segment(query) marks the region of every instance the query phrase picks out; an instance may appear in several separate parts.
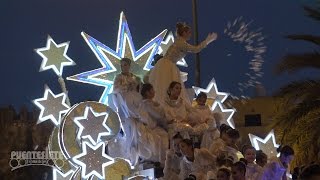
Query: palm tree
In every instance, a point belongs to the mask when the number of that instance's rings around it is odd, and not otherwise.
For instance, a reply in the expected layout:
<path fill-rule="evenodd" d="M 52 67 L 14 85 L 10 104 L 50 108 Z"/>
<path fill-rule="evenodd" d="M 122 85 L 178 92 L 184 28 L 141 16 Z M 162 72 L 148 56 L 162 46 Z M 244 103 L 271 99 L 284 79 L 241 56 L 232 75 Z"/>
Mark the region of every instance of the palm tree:
<path fill-rule="evenodd" d="M 283 100 L 275 117 L 272 125 L 280 139 L 281 144 L 291 145 L 295 151 L 295 158 L 293 163 L 293 167 L 305 164 L 308 164 L 313 161 L 320 162 L 320 79 L 310 79 L 308 80 L 304 80 L 292 82 L 285 86 L 275 93 L 275 97 L 281 97 Z M 276 65 L 275 71 L 277 74 L 286 73 L 293 73 L 299 70 L 307 68 L 315 68 L 320 70 L 320 55 L 319 50 L 313 50 L 315 51 L 298 54 L 291 53 L 286 55 L 281 59 L 280 63 Z M 294 40 L 301 40 L 313 43 L 320 46 L 320 36 L 305 34 L 300 35 L 294 34 L 285 37 Z M 306 6 L 303 7 L 307 16 L 317 21 L 320 21 L 320 1 L 317 2 L 318 7 L 314 8 Z"/>

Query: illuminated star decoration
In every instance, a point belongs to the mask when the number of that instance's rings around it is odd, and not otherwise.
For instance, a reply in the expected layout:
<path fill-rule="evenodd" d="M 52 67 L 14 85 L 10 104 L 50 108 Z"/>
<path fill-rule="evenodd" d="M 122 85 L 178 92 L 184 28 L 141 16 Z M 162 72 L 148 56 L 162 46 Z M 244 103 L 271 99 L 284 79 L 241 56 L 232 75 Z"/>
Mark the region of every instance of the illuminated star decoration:
<path fill-rule="evenodd" d="M 123 12 L 121 12 L 120 17 L 118 36 L 116 51 L 113 50 L 92 37 L 82 31 L 82 36 L 96 56 L 100 62 L 103 68 L 100 68 L 78 74 L 67 78 L 69 80 L 92 84 L 97 86 L 101 86 L 105 88 L 105 89 L 99 101 L 102 103 L 107 104 L 108 100 L 108 94 L 112 92 L 113 86 L 113 81 L 116 75 L 120 73 L 121 71 L 120 65 L 121 61 L 120 60 L 125 57 L 134 60 L 131 64 L 131 72 L 138 76 L 142 79 L 143 77 L 152 67 L 151 63 L 167 31 L 167 30 L 162 31 L 162 32 L 142 47 L 137 51 L 134 46 L 128 24 Z"/>
<path fill-rule="evenodd" d="M 105 153 L 105 143 L 101 142 L 94 146 L 90 145 L 90 143 L 84 142 L 82 144 L 82 153 L 73 157 L 72 160 L 77 164 L 81 166 L 81 176 L 83 179 L 87 179 L 91 176 L 94 175 L 100 179 L 104 179 L 105 175 L 105 167 L 106 167 L 114 163 L 114 159 L 106 154 Z"/>
<path fill-rule="evenodd" d="M 66 104 L 66 94 L 64 93 L 59 94 L 55 95 L 49 88 L 48 86 L 45 86 L 44 98 L 35 99 L 33 102 L 36 106 L 40 108 L 41 111 L 37 123 L 38 124 L 45 121 L 50 119 L 53 123 L 57 126 L 61 123 L 62 114 L 67 113 L 70 107 Z"/>
<path fill-rule="evenodd" d="M 222 114 L 222 116 L 223 120 L 227 122 L 230 127 L 235 128 L 235 127 L 232 117 L 235 112 L 235 109 L 224 109 L 224 108 L 221 102 L 217 101 L 215 101 L 211 108 L 211 111 L 214 112 Z"/>
<path fill-rule="evenodd" d="M 198 87 L 193 86 L 193 88 L 197 96 L 200 92 L 202 92 L 206 93 L 208 98 L 215 100 L 213 101 L 218 101 L 222 103 L 226 100 L 229 94 L 224 92 L 219 92 L 217 86 L 216 82 L 214 78 L 212 78 L 212 79 L 209 83 L 206 89 L 205 89 Z"/>
<path fill-rule="evenodd" d="M 75 65 L 74 61 L 67 56 L 67 51 L 69 47 L 69 42 L 65 42 L 60 44 L 56 44 L 53 39 L 49 36 L 48 36 L 47 40 L 46 47 L 35 49 L 36 53 L 40 55 L 43 59 L 41 64 L 40 71 L 48 70 L 49 69 L 53 69 L 53 70 L 58 76 L 62 76 L 64 66 L 70 66 Z"/>
<path fill-rule="evenodd" d="M 257 136 L 252 134 L 248 134 L 252 145 L 256 150 L 261 150 L 268 155 L 268 158 L 278 156 L 277 149 L 279 146 L 276 142 L 275 135 L 273 130 L 271 130 L 267 136 L 263 139 Z"/>
<path fill-rule="evenodd" d="M 56 168 L 53 168 L 53 180 L 72 180 L 72 176 L 74 175 L 74 171 L 72 170 L 71 170 L 64 174 L 64 173 L 60 171 Z"/>
<path fill-rule="evenodd" d="M 80 141 L 82 137 L 83 138 L 88 138 L 92 144 L 96 144 L 100 142 L 102 136 L 106 136 L 110 135 L 111 130 L 110 129 L 106 124 L 106 122 L 108 118 L 108 113 L 104 112 L 102 113 L 98 113 L 94 112 L 92 108 L 87 106 L 84 111 L 84 115 L 81 117 L 76 117 L 74 118 L 74 122 L 79 128 L 77 134 L 77 140 Z"/>
<path fill-rule="evenodd" d="M 262 27 L 256 30 L 250 30 L 249 27 L 252 22 L 246 22 L 242 20 L 242 17 L 238 17 L 232 22 L 228 22 L 224 32 L 233 42 L 239 43 L 243 45 L 246 51 L 253 55 L 249 62 L 248 72 L 244 74 L 249 78 L 245 80 L 247 81 L 237 83 L 239 84 L 238 90 L 242 93 L 250 87 L 254 87 L 257 84 L 261 83 L 257 80 L 263 76 L 262 67 L 264 61 L 263 56 L 267 49 L 267 48 L 264 42 L 265 38 L 261 31 Z M 230 56 L 233 54 L 229 54 L 226 56 Z"/>
<path fill-rule="evenodd" d="M 170 31 L 167 35 L 164 41 L 161 42 L 161 46 L 159 47 L 158 54 L 162 54 L 165 55 L 168 49 L 174 42 L 174 36 L 172 32 Z M 184 67 L 188 67 L 188 65 L 183 57 L 182 59 L 177 62 L 177 65 L 184 66 Z"/>

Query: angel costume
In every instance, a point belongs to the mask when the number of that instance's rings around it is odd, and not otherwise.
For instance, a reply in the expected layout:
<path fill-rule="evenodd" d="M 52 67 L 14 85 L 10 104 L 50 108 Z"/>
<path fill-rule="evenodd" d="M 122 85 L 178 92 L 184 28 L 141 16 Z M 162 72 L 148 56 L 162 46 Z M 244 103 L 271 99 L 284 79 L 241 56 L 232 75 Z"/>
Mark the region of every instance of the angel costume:
<path fill-rule="evenodd" d="M 176 81 L 181 83 L 182 87 L 181 97 L 188 103 L 191 104 L 190 100 L 188 96 L 183 82 L 181 78 L 180 71 L 176 65 L 179 60 L 185 57 L 188 52 L 197 53 L 207 46 L 207 41 L 203 41 L 203 42 L 196 46 L 191 45 L 186 42 L 183 38 L 177 38 L 173 44 L 169 48 L 166 53 L 164 57 L 158 61 L 152 70 L 149 77 L 149 81 L 157 92 L 156 93 L 155 100 L 158 102 L 163 103 L 167 95 L 167 90 L 169 86 L 172 81 Z"/>
<path fill-rule="evenodd" d="M 184 98 L 179 97 L 178 100 L 172 100 L 167 96 L 164 102 L 163 107 L 165 111 L 165 115 L 168 122 L 168 130 L 170 138 L 174 134 L 178 132 L 180 132 L 183 137 L 185 138 L 189 138 L 189 134 L 193 132 L 193 128 L 190 124 L 190 122 L 195 122 L 198 118 L 194 112 L 194 108 L 192 106 L 185 102 Z"/>
<path fill-rule="evenodd" d="M 186 157 L 184 157 L 180 164 L 181 171 L 180 172 L 180 176 L 179 174 L 180 179 L 184 179 L 188 177 L 189 174 L 192 174 L 196 176 L 197 180 L 206 180 L 207 178 L 207 174 L 209 171 L 214 172 L 216 172 L 216 164 L 215 166 L 216 157 L 211 154 L 207 149 L 194 149 L 194 159 L 193 161 L 189 161 Z"/>
<path fill-rule="evenodd" d="M 142 100 L 142 96 L 138 93 L 138 89 L 140 82 L 140 78 L 135 75 L 131 73 L 127 75 L 121 73 L 116 76 L 114 81 L 113 92 L 113 97 L 112 97 L 114 105 L 117 107 L 118 111 L 121 117 L 122 113 L 121 115 L 122 112 L 126 118 L 132 116 L 136 117 L 137 116 L 135 112 L 137 112 L 136 108 L 139 107 L 133 99 L 135 99 L 137 95 Z"/>
<path fill-rule="evenodd" d="M 269 163 L 264 166 L 263 171 L 259 179 L 260 180 L 270 180 L 270 179 L 275 180 L 279 180 L 288 179 L 284 176 L 286 176 L 286 173 L 287 169 L 283 166 L 282 162 L 280 162 L 279 158 L 275 157 L 274 157 L 272 158 L 271 158 Z"/>
<path fill-rule="evenodd" d="M 142 97 L 137 90 L 140 83 L 139 78 L 133 74 L 126 75 L 121 73 L 116 76 L 114 82 L 113 93 L 109 96 L 113 97 L 111 101 L 116 109 L 120 117 L 122 124 L 122 128 L 124 133 L 124 137 L 117 137 L 117 141 L 109 143 L 109 149 L 110 153 L 114 156 L 123 157 L 130 159 L 132 164 L 136 163 L 139 155 L 138 142 L 138 133 L 137 135 L 138 128 L 143 131 L 143 128 L 137 123 L 140 121 L 136 120 L 140 117 L 139 112 L 139 106 L 142 101 Z"/>
<path fill-rule="evenodd" d="M 147 128 L 151 131 L 149 131 L 153 136 L 153 138 L 154 142 L 145 142 L 147 143 L 156 145 L 152 152 L 153 156 L 152 160 L 160 162 L 162 164 L 164 164 L 165 160 L 166 152 L 169 146 L 169 139 L 168 134 L 164 128 L 166 123 L 165 114 L 163 109 L 160 105 L 160 104 L 156 102 L 151 99 L 147 99 L 143 100 L 140 106 L 141 119 L 144 124 L 146 124 Z"/>

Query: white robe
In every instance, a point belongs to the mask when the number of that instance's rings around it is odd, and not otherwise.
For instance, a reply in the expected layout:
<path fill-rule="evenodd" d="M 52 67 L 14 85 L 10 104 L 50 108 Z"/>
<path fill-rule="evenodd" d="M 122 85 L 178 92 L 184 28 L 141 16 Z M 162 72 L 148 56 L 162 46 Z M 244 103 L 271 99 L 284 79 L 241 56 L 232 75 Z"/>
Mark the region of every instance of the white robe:
<path fill-rule="evenodd" d="M 170 137 L 174 135 L 175 133 L 180 132 L 183 137 L 185 138 L 189 138 L 189 134 L 193 132 L 193 129 L 190 123 L 196 121 L 197 117 L 195 116 L 194 109 L 193 107 L 185 102 L 183 98 L 178 98 L 178 100 L 171 100 L 167 97 L 163 106 L 165 113 L 165 115 L 167 120 L 169 135 Z"/>
<path fill-rule="evenodd" d="M 180 164 L 181 171 L 180 172 L 180 176 L 179 174 L 180 179 L 184 179 L 188 177 L 190 173 L 191 174 L 195 175 L 197 178 L 197 180 L 206 180 L 207 178 L 207 174 L 209 171 L 214 172 L 216 172 L 216 166 L 215 161 L 216 163 L 216 157 L 210 153 L 207 149 L 194 149 L 194 161 L 189 161 L 185 156 L 183 159 Z"/>
<path fill-rule="evenodd" d="M 166 151 L 168 149 L 169 145 L 169 137 L 167 131 L 163 128 L 166 122 L 165 115 L 163 108 L 157 103 L 152 100 L 145 99 L 147 100 L 143 100 L 140 106 L 140 109 L 141 121 L 146 124 L 147 128 L 151 131 L 148 132 L 151 133 L 153 137 L 154 142 L 146 142 L 148 143 L 155 144 L 155 149 L 151 150 L 153 151 L 153 155 L 152 160 L 157 161 L 164 165 L 165 161 Z"/>
<path fill-rule="evenodd" d="M 205 41 L 196 46 L 189 45 L 183 38 L 177 38 L 173 44 L 169 48 L 166 53 L 164 57 L 158 61 L 152 70 L 149 77 L 149 81 L 157 92 L 155 98 L 157 102 L 163 103 L 167 95 L 167 91 L 169 86 L 172 81 L 176 81 L 182 83 L 182 90 L 181 95 L 184 100 L 189 104 L 191 104 L 188 96 L 183 82 L 180 75 L 180 71 L 176 65 L 177 62 L 186 56 L 186 54 L 190 52 L 193 53 L 197 53 L 201 51 L 208 43 Z"/>

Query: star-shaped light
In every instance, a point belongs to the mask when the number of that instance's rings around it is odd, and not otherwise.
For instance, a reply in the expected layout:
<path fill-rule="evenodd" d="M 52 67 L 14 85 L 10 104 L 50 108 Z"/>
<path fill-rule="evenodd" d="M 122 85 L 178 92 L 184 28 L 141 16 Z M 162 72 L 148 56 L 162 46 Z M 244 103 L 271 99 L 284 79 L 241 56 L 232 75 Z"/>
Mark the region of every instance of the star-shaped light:
<path fill-rule="evenodd" d="M 72 180 L 73 178 L 74 172 L 75 171 L 71 170 L 66 173 L 61 172 L 61 171 L 56 168 L 53 168 L 53 180 Z"/>
<path fill-rule="evenodd" d="M 82 153 L 78 155 L 77 155 L 72 158 L 73 162 L 81 166 L 81 176 L 83 179 L 87 179 L 91 176 L 93 175 L 101 179 L 104 179 L 105 175 L 105 167 L 106 167 L 114 163 L 114 159 L 106 154 L 105 153 L 105 144 L 101 142 L 94 146 L 89 143 L 83 141 L 82 146 Z"/>
<path fill-rule="evenodd" d="M 268 155 L 269 158 L 272 157 L 278 156 L 277 149 L 279 146 L 276 142 L 274 131 L 275 130 L 271 130 L 267 136 L 263 139 L 257 136 L 252 134 L 248 134 L 252 145 L 256 150 L 261 150 Z"/>
<path fill-rule="evenodd" d="M 201 92 L 202 92 L 206 93 L 208 98 L 215 100 L 213 101 L 218 101 L 222 103 L 226 100 L 229 94 L 224 92 L 219 92 L 217 86 L 216 82 L 214 78 L 212 78 L 212 79 L 209 83 L 206 89 L 205 89 L 198 87 L 193 86 L 193 88 L 195 92 L 197 95 Z"/>
<path fill-rule="evenodd" d="M 55 95 L 46 84 L 45 89 L 44 96 L 43 98 L 35 99 L 33 102 L 36 106 L 40 108 L 41 111 L 37 122 L 38 124 L 47 120 L 51 120 L 57 127 L 59 125 L 61 121 L 62 115 L 63 114 L 67 113 L 70 108 L 66 103 L 66 94 L 64 93 L 59 94 Z"/>
<path fill-rule="evenodd" d="M 222 119 L 227 122 L 230 127 L 235 128 L 235 127 L 232 117 L 235 112 L 235 109 L 224 109 L 224 108 L 221 102 L 217 101 L 215 102 L 214 102 L 211 108 L 211 111 L 214 112 L 222 114 Z"/>
<path fill-rule="evenodd" d="M 96 144 L 100 142 L 102 136 L 106 136 L 110 135 L 111 130 L 106 124 L 106 122 L 108 118 L 108 113 L 105 112 L 101 113 L 97 113 L 90 107 L 86 107 L 84 111 L 84 115 L 80 117 L 75 117 L 74 119 L 74 123 L 79 127 L 77 135 L 77 140 L 79 141 L 83 138 L 88 138 L 92 144 Z"/>
<path fill-rule="evenodd" d="M 120 64 L 120 60 L 125 57 L 133 60 L 133 63 L 131 65 L 131 72 L 136 75 L 143 79 L 143 77 L 152 67 L 151 63 L 167 31 L 167 30 L 162 31 L 162 32 L 138 50 L 135 49 L 132 39 L 128 24 L 123 12 L 121 12 L 120 17 L 118 36 L 116 51 L 113 50 L 87 34 L 82 31 L 82 36 L 96 56 L 100 62 L 103 68 L 100 68 L 78 74 L 67 78 L 69 80 L 77 81 L 79 82 L 93 84 L 93 85 L 105 87 L 105 89 L 99 101 L 102 103 L 107 104 L 108 100 L 107 101 L 108 94 L 112 92 L 113 82 L 115 76 L 121 72 Z"/>
<path fill-rule="evenodd" d="M 164 41 L 161 42 L 161 46 L 159 47 L 158 54 L 162 54 L 165 55 L 168 49 L 174 42 L 174 36 L 172 32 L 170 31 L 167 35 Z M 184 67 L 188 67 L 188 65 L 183 57 L 182 59 L 177 62 L 177 65 L 184 66 Z"/>
<path fill-rule="evenodd" d="M 68 66 L 75 65 L 75 62 L 69 57 L 66 54 L 69 47 L 70 42 L 66 42 L 59 44 L 55 43 L 55 42 L 49 35 L 47 39 L 46 47 L 35 49 L 36 53 L 40 55 L 43 59 L 41 64 L 40 71 L 48 70 L 49 69 L 53 69 L 53 70 L 58 76 L 62 76 L 64 66 Z"/>

